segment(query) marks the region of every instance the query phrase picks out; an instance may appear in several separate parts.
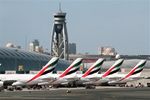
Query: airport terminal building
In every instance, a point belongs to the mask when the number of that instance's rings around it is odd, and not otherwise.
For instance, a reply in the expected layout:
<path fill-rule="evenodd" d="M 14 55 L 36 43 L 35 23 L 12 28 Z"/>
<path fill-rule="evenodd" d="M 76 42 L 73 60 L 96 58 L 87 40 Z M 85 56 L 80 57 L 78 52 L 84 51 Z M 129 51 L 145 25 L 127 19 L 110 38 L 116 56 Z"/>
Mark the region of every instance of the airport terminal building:
<path fill-rule="evenodd" d="M 15 73 L 13 72 L 18 73 L 30 73 L 32 70 L 32 72 L 40 70 L 42 67 L 43 66 L 51 59 L 51 56 L 50 55 L 42 54 L 34 52 L 30 52 L 14 48 L 0 48 L 0 71 L 1 75 L 3 73 L 12 73 L 10 72 Z M 59 60 L 58 64 L 57 65 L 55 70 L 60 70 L 60 71 L 65 69 L 69 64 L 68 62 L 63 60 Z"/>

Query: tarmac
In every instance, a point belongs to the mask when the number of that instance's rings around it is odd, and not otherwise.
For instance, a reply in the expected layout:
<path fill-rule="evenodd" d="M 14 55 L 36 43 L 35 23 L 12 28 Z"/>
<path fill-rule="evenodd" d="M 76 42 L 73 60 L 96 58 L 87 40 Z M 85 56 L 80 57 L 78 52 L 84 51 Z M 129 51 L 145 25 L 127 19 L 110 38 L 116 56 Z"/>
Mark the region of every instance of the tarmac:
<path fill-rule="evenodd" d="M 32 90 L 14 91 L 4 91 L 0 92 L 0 100 L 150 100 L 150 88 L 146 87 L 142 88 L 115 88 L 111 87 L 107 88 L 103 87 L 99 87 L 95 89 L 73 88 L 61 88 L 57 89 L 43 90 Z M 65 92 L 67 91 L 68 89 L 70 93 Z"/>

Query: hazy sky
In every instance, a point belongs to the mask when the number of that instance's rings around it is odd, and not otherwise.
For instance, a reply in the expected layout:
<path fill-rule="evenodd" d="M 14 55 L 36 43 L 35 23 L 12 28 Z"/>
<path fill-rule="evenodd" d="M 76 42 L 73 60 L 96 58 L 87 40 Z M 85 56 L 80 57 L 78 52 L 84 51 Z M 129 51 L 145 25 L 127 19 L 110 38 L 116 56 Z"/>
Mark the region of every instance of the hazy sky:
<path fill-rule="evenodd" d="M 66 20 L 67 18 L 67 27 L 69 38 L 69 42 L 73 42 L 77 43 L 77 52 L 83 53 L 88 52 L 91 54 L 98 54 L 98 47 L 105 46 L 110 46 L 115 48 L 119 54 L 150 54 L 150 1 L 148 0 L 61 0 L 4 0 L 0 0 L 0 46 L 4 47 L 7 42 L 11 42 L 17 45 L 21 45 L 25 49 L 26 45 L 34 39 L 38 39 L 43 47 L 50 49 L 51 36 L 53 23 L 53 13 L 57 12 L 59 3 L 60 1 L 62 6 L 62 10 L 67 13 Z"/>

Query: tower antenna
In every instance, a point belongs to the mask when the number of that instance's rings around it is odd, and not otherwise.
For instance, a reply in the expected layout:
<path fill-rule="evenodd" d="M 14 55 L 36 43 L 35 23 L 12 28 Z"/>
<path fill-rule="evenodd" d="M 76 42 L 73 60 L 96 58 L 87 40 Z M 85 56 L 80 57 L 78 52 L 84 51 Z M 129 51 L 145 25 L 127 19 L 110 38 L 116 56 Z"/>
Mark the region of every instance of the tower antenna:
<path fill-rule="evenodd" d="M 61 2 L 59 2 L 59 11 L 62 12 L 61 7 Z"/>

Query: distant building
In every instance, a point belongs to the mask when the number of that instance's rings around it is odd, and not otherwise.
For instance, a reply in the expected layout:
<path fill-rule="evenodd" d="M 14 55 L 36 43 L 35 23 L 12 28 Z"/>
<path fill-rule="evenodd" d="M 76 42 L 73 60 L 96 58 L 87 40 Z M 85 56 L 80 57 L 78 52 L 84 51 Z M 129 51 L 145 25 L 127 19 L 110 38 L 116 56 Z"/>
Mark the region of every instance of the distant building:
<path fill-rule="evenodd" d="M 32 41 L 30 44 L 29 42 L 29 51 L 34 51 L 35 50 L 34 47 L 34 45 Z"/>
<path fill-rule="evenodd" d="M 36 39 L 32 42 L 34 45 L 35 46 L 39 46 L 40 44 L 38 40 Z"/>
<path fill-rule="evenodd" d="M 14 44 L 10 42 L 8 43 L 7 43 L 5 47 L 8 48 L 14 48 L 21 49 L 21 46 L 14 45 Z"/>
<path fill-rule="evenodd" d="M 14 44 L 12 43 L 7 43 L 6 46 L 8 48 L 14 48 Z"/>
<path fill-rule="evenodd" d="M 42 46 L 35 46 L 35 52 L 38 52 L 43 53 L 44 51 Z"/>
<path fill-rule="evenodd" d="M 116 54 L 115 48 L 109 47 L 101 47 L 100 50 L 99 50 L 101 55 L 104 55 L 115 56 Z"/>
<path fill-rule="evenodd" d="M 76 54 L 76 43 L 69 43 L 69 54 Z"/>
<path fill-rule="evenodd" d="M 40 44 L 38 40 L 36 38 L 34 41 L 29 44 L 29 51 L 32 52 L 36 52 L 43 53 L 43 51 L 44 51 L 42 46 L 40 46 Z"/>

